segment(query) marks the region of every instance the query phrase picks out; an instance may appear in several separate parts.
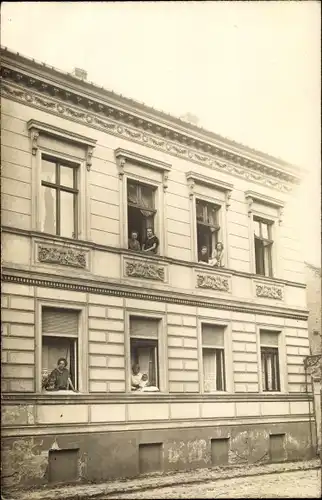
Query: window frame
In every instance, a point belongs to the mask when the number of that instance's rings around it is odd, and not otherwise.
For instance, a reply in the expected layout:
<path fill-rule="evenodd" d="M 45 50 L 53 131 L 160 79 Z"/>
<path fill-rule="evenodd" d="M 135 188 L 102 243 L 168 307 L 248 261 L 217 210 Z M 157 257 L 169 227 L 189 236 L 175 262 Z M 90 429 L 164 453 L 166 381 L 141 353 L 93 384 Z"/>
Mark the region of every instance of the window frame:
<path fill-rule="evenodd" d="M 37 300 L 36 309 L 36 315 L 35 332 L 36 338 L 35 381 L 36 393 L 44 394 L 53 396 L 53 397 L 58 395 L 60 391 L 42 391 L 42 349 L 43 345 L 42 318 L 42 309 L 46 307 L 56 309 L 59 311 L 61 309 L 68 309 L 79 313 L 78 326 L 78 337 L 70 336 L 56 335 L 56 337 L 65 338 L 72 338 L 77 340 L 78 381 L 77 393 L 69 390 L 69 394 L 79 394 L 88 392 L 88 378 L 89 374 L 88 365 L 88 339 L 87 326 L 88 322 L 87 311 L 87 307 L 78 303 L 45 299 Z"/>
<path fill-rule="evenodd" d="M 131 176 L 127 176 L 126 183 L 126 219 L 127 243 L 130 238 L 128 227 L 128 206 L 135 208 L 145 210 L 153 214 L 153 227 L 154 233 L 158 237 L 159 241 L 159 247 L 157 253 L 154 255 L 159 255 L 159 251 L 161 243 L 160 238 L 155 232 L 155 228 L 158 221 L 157 216 L 158 218 L 158 210 L 155 206 L 158 199 L 158 188 L 155 184 L 144 182 L 138 180 L 134 180 Z M 150 209 L 143 206 L 132 204 L 134 203 L 129 203 L 128 198 L 128 187 L 129 183 L 132 184 L 136 184 L 139 189 L 143 186 L 151 189 L 153 198 L 153 209 Z M 144 241 L 146 235 L 142 235 L 142 241 Z M 142 246 L 141 251 L 142 253 Z M 127 247 L 128 250 L 128 244 Z"/>
<path fill-rule="evenodd" d="M 263 276 L 269 278 L 273 278 L 274 276 L 273 258 L 274 246 L 274 229 L 275 221 L 262 216 L 258 216 L 255 212 L 252 218 L 253 240 L 254 252 L 254 256 L 255 274 L 258 276 Z M 257 273 L 256 264 L 256 240 L 261 242 L 262 247 L 262 255 L 264 270 L 263 268 L 264 274 Z M 265 274 L 265 244 L 269 249 L 268 260 L 269 260 L 268 267 L 269 265 L 268 274 Z M 262 237 L 262 226 L 263 224 L 267 226 L 268 238 Z M 260 236 L 255 235 L 255 226 L 254 222 L 259 223 L 260 232 Z"/>
<path fill-rule="evenodd" d="M 163 393 L 168 393 L 168 356 L 166 355 L 167 347 L 165 344 L 165 315 L 151 311 L 127 309 L 125 316 L 125 375 L 126 379 L 125 390 L 127 394 L 133 394 L 134 391 L 131 390 L 131 376 L 132 372 L 131 361 L 131 346 L 130 323 L 130 317 L 137 317 L 154 320 L 158 321 L 158 336 L 153 338 L 151 337 L 145 339 L 147 340 L 157 340 L 158 344 L 158 366 L 157 375 L 159 382 L 159 392 L 140 392 L 140 395 L 148 396 L 152 395 L 154 396 Z M 141 337 L 132 337 L 135 338 L 141 339 Z M 145 340 L 143 336 L 141 340 Z"/>
<path fill-rule="evenodd" d="M 56 233 L 42 233 L 54 236 L 62 237 L 61 234 L 61 191 L 73 194 L 74 218 L 74 233 L 73 239 L 78 239 L 79 230 L 78 229 L 80 216 L 79 203 L 79 176 L 80 164 L 69 160 L 65 160 L 49 154 L 41 152 L 41 163 L 40 170 L 41 168 L 40 176 L 42 176 L 42 164 L 43 160 L 50 162 L 55 164 L 55 183 L 40 180 L 41 188 L 46 187 L 55 190 L 56 196 Z M 73 169 L 73 188 L 60 184 L 61 171 L 61 167 L 68 167 Z M 43 215 L 40 209 L 40 223 L 41 225 Z"/>
<path fill-rule="evenodd" d="M 197 253 L 199 258 L 198 239 L 198 226 L 207 227 L 210 233 L 214 233 L 215 238 L 215 246 L 218 241 L 220 241 L 221 228 L 220 224 L 221 216 L 221 206 L 217 204 L 204 201 L 197 196 L 196 195 L 195 201 L 196 219 L 197 241 Z M 201 222 L 197 217 L 198 210 L 197 209 L 198 201 L 203 207 L 203 218 L 205 218 L 205 214 L 209 214 L 209 208 L 213 206 L 215 210 L 216 224 L 211 224 L 204 221 Z M 213 242 L 211 242 L 211 252 L 209 252 L 209 260 L 211 257 L 212 253 L 214 249 L 213 246 Z M 212 228 L 215 231 L 211 231 Z"/>
<path fill-rule="evenodd" d="M 192 217 L 193 239 L 194 242 L 192 246 L 192 258 L 195 263 L 199 263 L 198 240 L 198 233 L 197 210 L 196 205 L 198 200 L 205 203 L 218 207 L 217 211 L 217 219 L 219 228 L 218 233 L 218 241 L 222 242 L 224 246 L 223 264 L 226 268 L 228 265 L 228 257 L 227 234 L 227 225 L 225 201 L 219 199 L 215 197 L 211 197 L 203 195 L 199 190 L 191 197 L 192 205 L 191 213 Z M 211 258 L 210 254 L 208 258 Z"/>
<path fill-rule="evenodd" d="M 233 393 L 233 365 L 232 348 L 231 323 L 214 318 L 201 317 L 198 321 L 197 331 L 198 339 L 198 351 L 199 371 L 200 389 L 200 393 L 208 396 L 222 394 Z M 203 348 L 209 348 L 203 345 L 202 336 L 202 325 L 206 325 L 224 327 L 224 362 L 225 384 L 225 391 L 205 391 L 204 384 Z M 210 349 L 217 349 L 213 345 Z"/>
<path fill-rule="evenodd" d="M 130 236 L 128 233 L 128 181 L 150 187 L 154 192 L 154 208 L 155 212 L 154 219 L 154 234 L 159 238 L 159 246 L 156 254 L 152 254 L 140 251 L 145 257 L 149 258 L 151 255 L 156 257 L 164 255 L 165 237 L 165 229 L 162 223 L 164 219 L 164 206 L 163 199 L 164 201 L 162 186 L 161 182 L 145 178 L 139 175 L 132 173 L 126 173 L 123 177 L 123 188 L 124 198 L 125 202 L 121 206 L 123 205 L 123 218 L 124 224 L 120 235 L 123 236 L 123 242 L 120 243 L 122 247 L 132 252 L 128 247 L 128 243 Z"/>
<path fill-rule="evenodd" d="M 278 395 L 283 393 L 287 393 L 288 389 L 288 378 L 287 359 L 284 326 L 281 321 L 281 324 L 272 325 L 262 324 L 257 325 L 257 350 L 258 372 L 258 385 L 260 393 L 269 395 L 274 394 Z M 274 334 L 278 334 L 278 342 L 277 346 L 267 345 L 262 347 L 278 347 L 278 360 L 279 364 L 278 366 L 280 381 L 280 391 L 264 391 L 262 381 L 262 371 L 261 348 L 261 344 L 260 335 L 261 331 L 270 332 Z"/>

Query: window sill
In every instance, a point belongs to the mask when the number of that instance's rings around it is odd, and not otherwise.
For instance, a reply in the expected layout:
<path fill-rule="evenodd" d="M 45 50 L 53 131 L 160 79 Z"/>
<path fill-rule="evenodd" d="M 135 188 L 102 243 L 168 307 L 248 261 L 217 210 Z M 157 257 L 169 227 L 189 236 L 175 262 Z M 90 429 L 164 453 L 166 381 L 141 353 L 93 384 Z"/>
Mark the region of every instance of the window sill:
<path fill-rule="evenodd" d="M 82 393 L 78 391 L 68 390 L 50 391 L 43 390 L 41 393 L 43 395 L 51 395 L 55 396 L 60 395 L 83 395 Z"/>

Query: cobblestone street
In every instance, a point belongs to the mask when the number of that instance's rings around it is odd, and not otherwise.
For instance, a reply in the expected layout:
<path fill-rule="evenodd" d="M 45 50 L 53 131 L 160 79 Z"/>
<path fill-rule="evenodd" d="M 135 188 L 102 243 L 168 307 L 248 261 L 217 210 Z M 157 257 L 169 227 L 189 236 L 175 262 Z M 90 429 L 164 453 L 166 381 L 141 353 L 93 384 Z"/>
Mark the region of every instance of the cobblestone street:
<path fill-rule="evenodd" d="M 301 471 L 261 475 L 256 477 L 236 478 L 211 482 L 204 484 L 182 485 L 155 489 L 151 489 L 141 492 L 114 495 L 110 495 L 105 499 L 144 499 L 151 498 L 156 499 L 195 498 L 215 499 L 220 498 L 321 498 L 321 473 L 317 470 L 310 470 L 308 471 Z"/>

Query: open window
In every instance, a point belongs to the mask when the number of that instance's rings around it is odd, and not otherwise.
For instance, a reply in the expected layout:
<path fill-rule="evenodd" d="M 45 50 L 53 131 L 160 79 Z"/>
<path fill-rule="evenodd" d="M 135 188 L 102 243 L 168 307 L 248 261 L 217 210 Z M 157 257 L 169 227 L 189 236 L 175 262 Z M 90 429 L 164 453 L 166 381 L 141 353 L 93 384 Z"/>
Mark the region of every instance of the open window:
<path fill-rule="evenodd" d="M 42 154 L 41 161 L 41 230 L 46 233 L 63 236 L 69 238 L 77 238 L 78 234 L 78 169 L 79 165 L 66 161 L 62 161 L 50 156 Z"/>
<path fill-rule="evenodd" d="M 155 208 L 155 194 L 156 188 L 130 180 L 127 180 L 127 199 L 128 221 L 128 229 L 129 247 L 133 250 L 141 250 L 147 236 L 147 230 L 152 229 L 154 235 L 155 217 L 157 212 Z M 137 237 L 138 245 L 133 244 L 133 249 L 132 246 L 131 236 L 133 232 L 137 233 Z"/>
<path fill-rule="evenodd" d="M 254 230 L 255 259 L 256 269 L 256 274 L 272 277 L 273 276 L 272 261 L 272 248 L 273 244 L 272 233 L 272 227 L 273 223 L 269 221 L 254 216 L 253 220 Z"/>
<path fill-rule="evenodd" d="M 265 392 L 278 392 L 281 390 L 280 381 L 279 356 L 279 349 L 278 345 L 279 341 L 279 332 L 275 332 L 263 330 L 260 331 L 260 342 L 261 362 L 262 390 Z"/>
<path fill-rule="evenodd" d="M 196 199 L 196 208 L 197 232 L 198 260 L 203 260 L 206 262 L 210 259 L 215 248 L 216 244 L 219 240 L 219 233 L 220 229 L 219 220 L 219 214 L 220 206 L 203 201 L 199 199 Z M 203 255 L 202 248 L 207 247 L 207 260 Z"/>
<path fill-rule="evenodd" d="M 226 391 L 225 359 L 225 354 L 224 339 L 225 327 L 217 325 L 202 324 L 202 351 L 203 373 L 203 382 L 204 392 Z"/>
<path fill-rule="evenodd" d="M 140 317 L 130 316 L 130 342 L 131 364 L 131 391 L 146 391 L 159 390 L 159 342 L 158 338 L 159 324 L 159 320 Z"/>
<path fill-rule="evenodd" d="M 69 377 L 73 387 L 77 390 L 79 385 L 78 340 L 78 334 L 79 312 L 74 310 L 53 308 L 51 307 L 42 307 L 42 389 L 47 391 L 66 390 L 72 389 L 67 379 Z M 69 371 L 58 375 L 59 380 L 57 380 L 57 361 L 63 357 L 67 362 L 66 370 Z"/>

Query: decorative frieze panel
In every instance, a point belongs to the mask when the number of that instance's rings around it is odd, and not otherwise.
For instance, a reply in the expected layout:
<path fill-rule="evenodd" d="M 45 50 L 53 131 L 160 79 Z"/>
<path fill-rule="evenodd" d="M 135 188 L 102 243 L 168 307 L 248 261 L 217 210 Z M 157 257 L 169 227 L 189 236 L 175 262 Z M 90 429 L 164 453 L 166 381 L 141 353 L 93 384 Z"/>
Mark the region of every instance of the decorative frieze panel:
<path fill-rule="evenodd" d="M 165 282 L 165 270 L 164 266 L 161 266 L 157 264 L 151 263 L 145 261 L 133 260 L 124 260 L 125 271 L 124 272 L 125 276 L 152 280 Z"/>
<path fill-rule="evenodd" d="M 277 300 L 283 300 L 283 288 L 278 286 L 273 285 L 261 284 L 256 283 L 256 295 L 257 297 L 274 299 Z"/>
<path fill-rule="evenodd" d="M 64 266 L 74 267 L 79 268 L 87 268 L 86 256 L 86 252 L 75 248 L 55 246 L 43 245 L 39 244 L 37 248 L 37 253 L 38 261 L 44 263 L 56 264 Z"/>
<path fill-rule="evenodd" d="M 210 289 L 217 291 L 230 292 L 230 280 L 226 277 L 221 275 L 197 273 L 196 286 L 197 288 Z"/>

